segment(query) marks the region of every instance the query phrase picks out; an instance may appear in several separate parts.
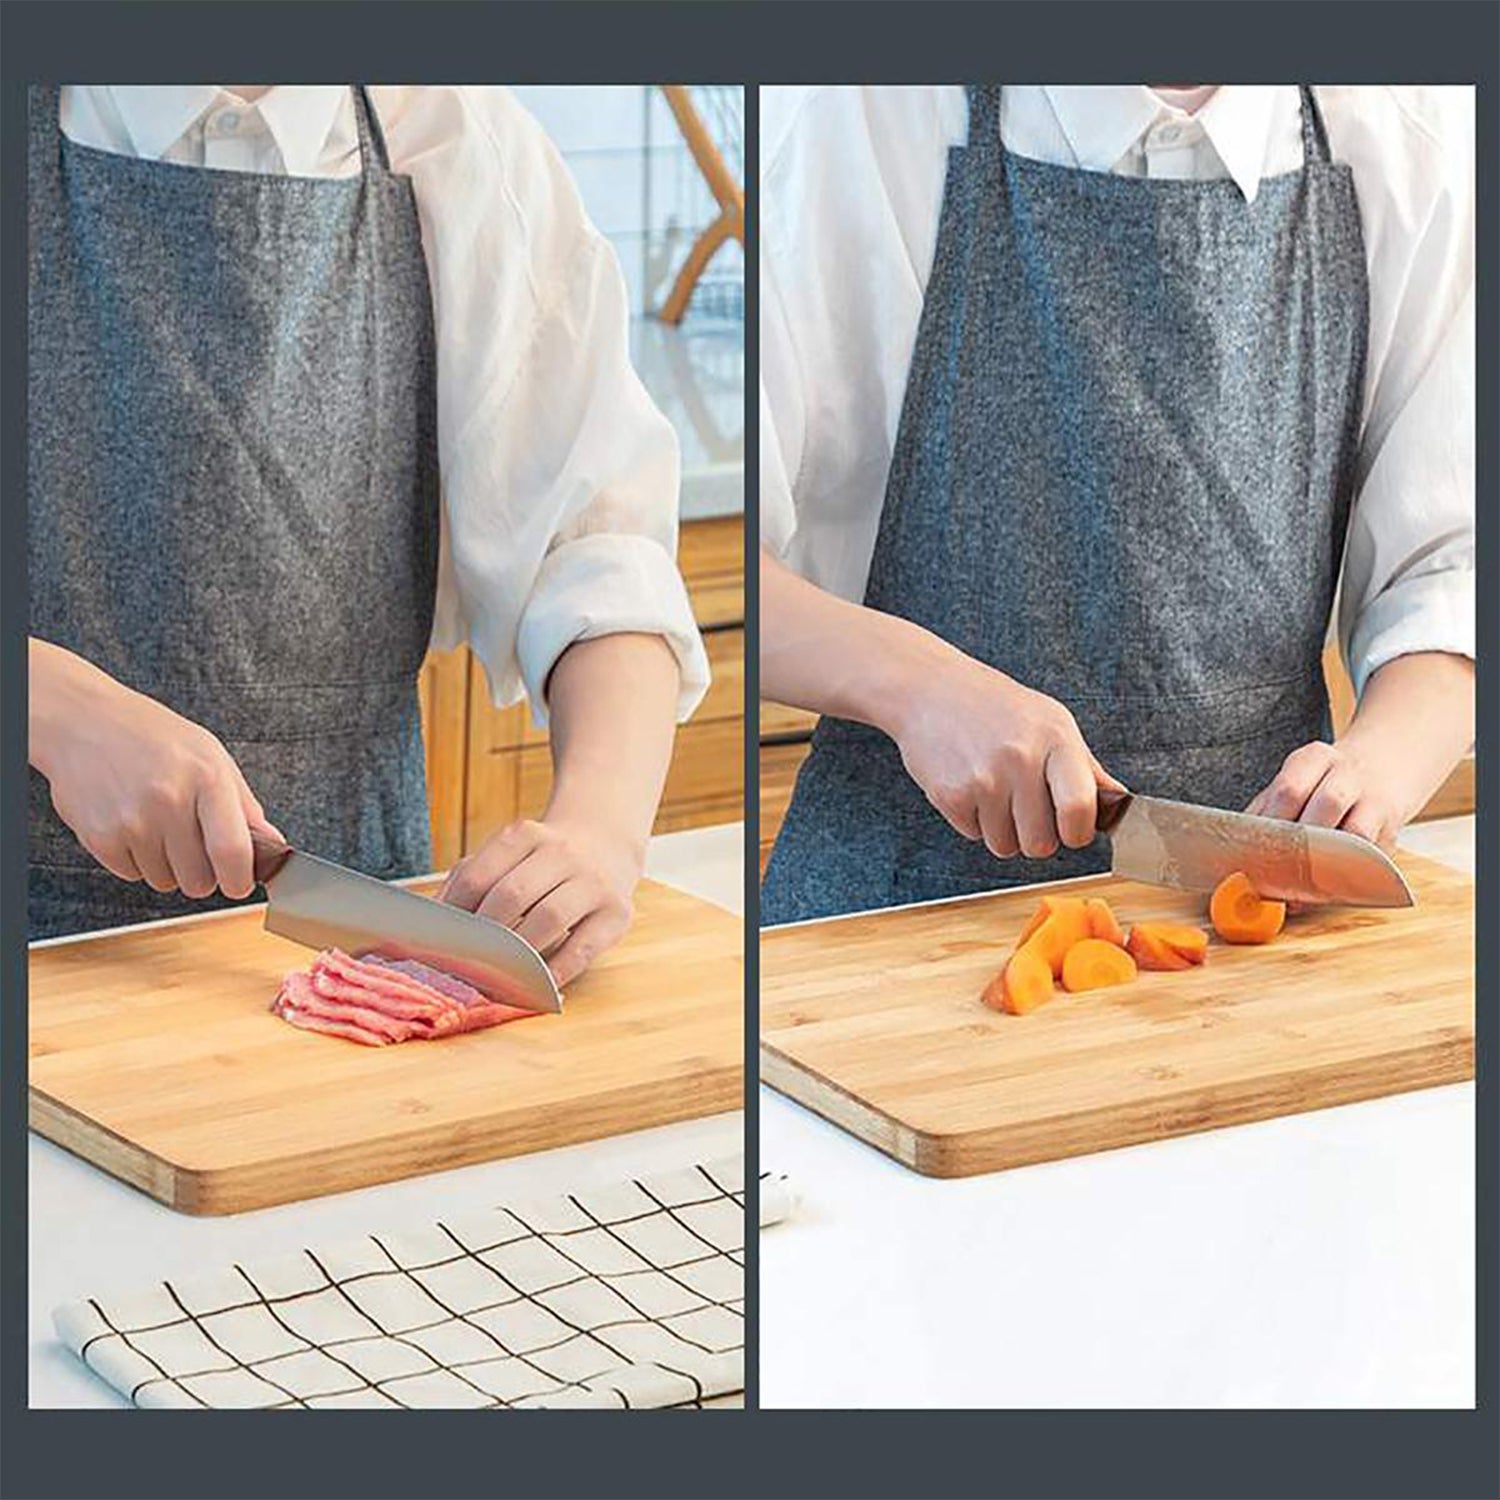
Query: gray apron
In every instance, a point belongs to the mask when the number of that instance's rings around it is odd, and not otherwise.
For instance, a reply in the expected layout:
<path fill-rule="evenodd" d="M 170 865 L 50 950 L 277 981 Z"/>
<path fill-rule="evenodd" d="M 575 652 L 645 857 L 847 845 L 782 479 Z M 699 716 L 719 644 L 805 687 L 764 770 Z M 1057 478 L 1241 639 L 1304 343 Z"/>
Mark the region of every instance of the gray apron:
<path fill-rule="evenodd" d="M 1067 705 L 1101 762 L 1135 790 L 1224 807 L 1241 808 L 1298 745 L 1328 734 L 1328 703 L 1319 661 L 1342 555 L 1353 482 L 1367 336 L 1368 298 L 1360 218 L 1350 168 L 1333 162 L 1312 90 L 1302 89 L 1303 168 L 1263 181 L 1252 204 L 1232 181 L 1139 180 L 1014 156 L 1000 143 L 998 86 L 971 87 L 968 145 L 951 150 L 935 257 L 911 365 L 864 603 L 916 622 L 972 656 Z M 895 743 L 874 729 L 826 717 L 818 727 L 766 874 L 761 911 L 766 924 L 1062 878 L 1108 868 L 1108 846 L 1002 862 L 952 830 L 905 772 Z"/>
<path fill-rule="evenodd" d="M 429 841 L 416 678 L 429 636 L 436 584 L 439 515 L 434 328 L 430 292 L 411 181 L 393 174 L 364 89 L 354 90 L 362 170 L 354 179 L 314 179 L 186 167 L 85 148 L 61 135 L 56 86 L 31 92 L 29 183 L 29 633 L 67 648 L 217 734 L 276 823 L 296 845 L 386 878 L 428 868 Z M 180 914 L 216 905 L 122 881 L 100 868 L 52 810 L 45 780 L 30 773 L 29 923 L 32 938 Z"/>

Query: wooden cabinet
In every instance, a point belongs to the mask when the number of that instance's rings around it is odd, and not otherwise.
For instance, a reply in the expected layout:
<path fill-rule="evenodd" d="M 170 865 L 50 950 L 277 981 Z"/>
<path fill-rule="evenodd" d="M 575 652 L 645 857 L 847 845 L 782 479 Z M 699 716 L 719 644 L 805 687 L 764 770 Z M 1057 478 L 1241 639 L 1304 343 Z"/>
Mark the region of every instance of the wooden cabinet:
<path fill-rule="evenodd" d="M 529 706 L 493 707 L 483 668 L 467 649 L 428 656 L 420 678 L 435 866 L 445 868 L 515 816 L 534 816 L 543 809 L 550 784 L 551 765 L 546 733 L 532 722 Z M 713 682 L 702 705 L 686 725 L 680 726 L 655 831 L 662 832 L 742 819 L 744 798 L 744 575 L 742 519 L 737 516 L 684 523 L 678 555 L 713 672 Z"/>
<path fill-rule="evenodd" d="M 760 706 L 760 863 L 762 874 L 787 808 L 798 769 L 806 756 L 816 718 L 811 714 L 764 701 Z M 1475 778 L 1473 755 L 1463 760 L 1414 821 L 1472 813 L 1475 809 Z M 1324 670 L 1328 683 L 1336 732 L 1342 732 L 1354 710 L 1353 691 L 1336 648 L 1331 647 L 1324 653 Z"/>

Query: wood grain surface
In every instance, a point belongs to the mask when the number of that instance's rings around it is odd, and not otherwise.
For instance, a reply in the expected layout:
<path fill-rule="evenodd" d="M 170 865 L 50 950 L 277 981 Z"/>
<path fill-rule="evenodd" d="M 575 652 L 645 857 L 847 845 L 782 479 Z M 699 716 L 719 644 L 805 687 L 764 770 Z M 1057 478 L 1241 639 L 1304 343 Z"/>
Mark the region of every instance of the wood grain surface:
<path fill-rule="evenodd" d="M 563 1016 L 541 1016 L 438 1042 L 372 1048 L 296 1030 L 267 1010 L 284 973 L 309 962 L 311 952 L 262 930 L 260 907 L 35 948 L 29 956 L 30 1112 L 32 1128 L 173 1207 L 194 1214 L 231 1213 L 740 1108 L 742 1101 L 742 946 L 739 920 L 696 898 L 651 882 L 641 883 L 632 933 L 568 991 Z"/>
<path fill-rule="evenodd" d="M 965 1176 L 1467 1079 L 1473 1077 L 1473 883 L 1433 861 L 1403 854 L 1397 858 L 1417 895 L 1417 907 L 1398 911 L 1327 909 L 1291 918 L 1281 939 L 1262 947 L 1233 947 L 1213 940 L 1205 967 L 1181 973 L 1143 973 L 1132 985 L 1057 998 L 1025 1018 L 990 1011 L 979 999 L 1035 905 L 1038 888 L 764 931 L 761 935 L 761 1076 L 772 1086 L 922 1174 Z M 1104 876 L 1044 888 L 1106 896 L 1125 925 L 1148 918 L 1205 921 L 1203 899 Z"/>

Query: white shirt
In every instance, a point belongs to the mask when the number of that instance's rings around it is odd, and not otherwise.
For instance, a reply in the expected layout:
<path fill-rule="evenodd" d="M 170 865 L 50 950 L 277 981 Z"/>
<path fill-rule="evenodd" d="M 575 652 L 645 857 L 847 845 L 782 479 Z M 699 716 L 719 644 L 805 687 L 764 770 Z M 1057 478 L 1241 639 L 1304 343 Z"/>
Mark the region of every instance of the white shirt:
<path fill-rule="evenodd" d="M 557 658 L 574 641 L 628 630 L 661 634 L 673 648 L 683 676 L 678 712 L 685 718 L 701 699 L 709 678 L 706 658 L 675 557 L 679 468 L 676 434 L 645 391 L 628 358 L 628 294 L 615 254 L 587 217 L 566 166 L 540 127 L 505 88 L 444 86 L 371 88 L 393 171 L 411 177 L 434 302 L 437 350 L 439 451 L 443 496 L 443 548 L 433 645 L 441 650 L 468 640 L 486 667 L 496 703 L 511 703 L 525 691 L 540 722 L 545 718 L 544 685 Z M 348 177 L 361 170 L 352 94 L 347 86 L 277 86 L 251 104 L 212 84 L 177 86 L 68 86 L 61 91 L 61 125 L 68 138 L 99 149 L 190 166 L 319 177 Z"/>
<path fill-rule="evenodd" d="M 967 138 L 967 104 L 961 87 L 821 87 L 762 89 L 761 216 L 761 529 L 767 547 L 824 589 L 858 601 L 865 587 L 926 283 L 934 254 L 948 148 Z M 1353 508 L 1340 587 L 1338 630 L 1357 692 L 1375 669 L 1398 655 L 1427 650 L 1474 654 L 1474 117 L 1472 88 L 1318 87 L 1333 158 L 1351 166 L 1359 202 L 1370 284 L 1368 360 Z M 1096 171 L 1169 178 L 1230 178 L 1253 200 L 1263 179 L 1301 165 L 1299 94 L 1294 86 L 1222 86 L 1191 115 L 1139 85 L 1087 87 L 1030 85 L 1003 88 L 1000 127 L 1005 145 L 1019 155 Z"/>

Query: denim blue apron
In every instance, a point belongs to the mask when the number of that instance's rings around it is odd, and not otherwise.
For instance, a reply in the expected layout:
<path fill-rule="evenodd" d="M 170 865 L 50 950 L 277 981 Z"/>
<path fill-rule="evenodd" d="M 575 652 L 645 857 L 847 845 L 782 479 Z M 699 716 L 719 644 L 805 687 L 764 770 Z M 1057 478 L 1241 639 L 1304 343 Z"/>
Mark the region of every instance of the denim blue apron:
<path fill-rule="evenodd" d="M 62 136 L 56 86 L 32 90 L 29 134 L 29 633 L 67 648 L 217 734 L 274 821 L 296 845 L 386 878 L 427 868 L 429 841 L 416 679 L 429 636 L 436 588 L 439 514 L 434 326 L 429 284 L 410 179 L 393 174 L 364 89 L 353 91 L 363 169 L 352 179 L 319 179 L 194 168 L 89 149 Z M 122 881 L 98 866 L 52 809 L 46 781 L 30 773 L 29 926 L 33 938 L 179 914 L 214 906 Z"/>
<path fill-rule="evenodd" d="M 1313 91 L 1301 89 L 1302 168 L 1264 180 L 1251 203 L 1234 182 L 1142 179 L 1055 165 L 1014 155 L 999 140 L 999 86 L 970 87 L 968 144 L 951 149 L 938 233 L 864 603 L 922 625 L 967 653 L 1067 705 L 1101 762 L 1137 791 L 1224 807 L 1242 807 L 1295 747 L 1329 733 L 1321 654 L 1342 556 L 1355 471 L 1368 325 L 1368 290 L 1359 210 L 1349 167 L 1333 162 Z M 761 891 L 764 925 L 1073 876 L 1108 868 L 1108 845 L 1002 862 L 952 830 L 905 772 L 895 743 L 868 727 L 825 717 L 802 770 Z"/>

